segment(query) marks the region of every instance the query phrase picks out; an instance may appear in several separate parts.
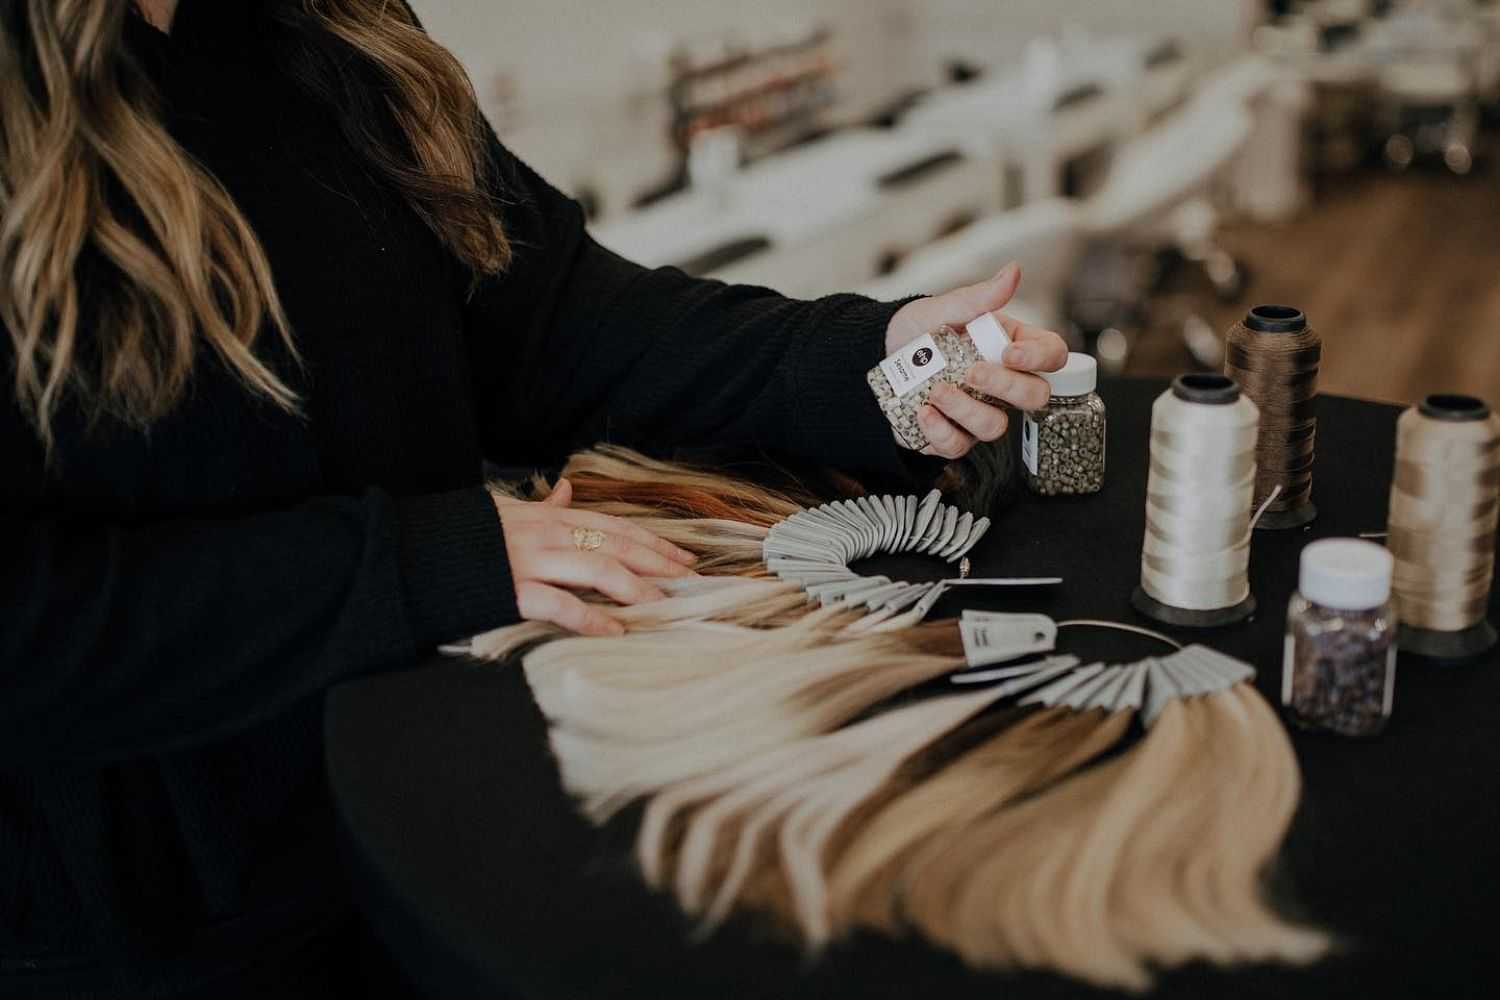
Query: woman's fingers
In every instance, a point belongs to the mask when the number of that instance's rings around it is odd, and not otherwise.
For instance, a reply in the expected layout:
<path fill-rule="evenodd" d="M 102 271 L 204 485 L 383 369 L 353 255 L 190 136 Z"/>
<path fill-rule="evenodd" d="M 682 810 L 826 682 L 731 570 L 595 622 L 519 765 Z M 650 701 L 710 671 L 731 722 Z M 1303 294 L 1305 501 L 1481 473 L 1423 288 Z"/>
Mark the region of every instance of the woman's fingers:
<path fill-rule="evenodd" d="M 999 310 L 1009 302 L 1017 290 L 1021 279 L 1020 264 L 1010 263 L 989 280 L 953 290 L 943 294 L 911 301 L 895 313 L 887 329 L 886 352 L 890 353 L 911 340 L 944 324 L 961 328 L 985 312 Z"/>
<path fill-rule="evenodd" d="M 970 369 L 965 378 L 966 384 L 983 392 L 1023 410 L 1036 410 L 1045 406 L 1050 398 L 1050 388 L 1046 381 L 1035 375 L 1022 373 L 999 364 L 979 362 Z"/>
<path fill-rule="evenodd" d="M 571 482 L 565 478 L 560 478 L 543 502 L 549 506 L 566 507 L 571 503 L 573 491 Z"/>
<path fill-rule="evenodd" d="M 1012 340 L 1012 344 L 1006 351 L 1002 359 L 1004 366 L 1025 371 L 1057 371 L 1066 364 L 1068 357 L 1068 347 L 1061 335 L 1049 330 L 1000 317 Z"/>
<path fill-rule="evenodd" d="M 928 448 L 924 449 L 925 453 L 949 459 L 961 458 L 974 446 L 975 440 L 971 435 L 959 429 L 932 405 L 928 404 L 923 406 L 918 412 L 919 425 L 929 442 Z"/>
<path fill-rule="evenodd" d="M 935 388 L 929 397 L 929 402 L 951 421 L 980 441 L 995 441 L 1004 435 L 1009 420 L 1000 408 L 980 402 L 956 386 L 945 384 Z"/>
<path fill-rule="evenodd" d="M 684 566 L 692 566 L 697 560 L 693 554 L 670 543 L 642 527 L 624 519 L 589 511 L 570 509 L 564 518 L 566 524 L 604 531 L 607 538 L 625 538 L 650 549 Z"/>
<path fill-rule="evenodd" d="M 601 553 L 547 548 L 529 554 L 523 560 L 522 572 L 527 579 L 578 589 L 594 590 L 619 603 L 630 605 L 663 599 L 666 595 L 661 589 L 637 576 L 615 558 Z"/>
<path fill-rule="evenodd" d="M 525 581 L 517 587 L 516 595 L 519 613 L 525 620 L 550 622 L 577 634 L 591 636 L 615 636 L 625 633 L 624 626 L 601 609 L 587 604 L 576 596 L 554 587 L 534 581 Z"/>

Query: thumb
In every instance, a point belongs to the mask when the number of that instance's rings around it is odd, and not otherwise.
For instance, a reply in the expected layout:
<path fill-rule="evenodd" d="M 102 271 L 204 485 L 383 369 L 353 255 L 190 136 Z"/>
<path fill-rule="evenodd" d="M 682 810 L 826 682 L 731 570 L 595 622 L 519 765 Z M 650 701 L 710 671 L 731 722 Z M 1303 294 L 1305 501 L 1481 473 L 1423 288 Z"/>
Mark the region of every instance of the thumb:
<path fill-rule="evenodd" d="M 987 281 L 953 290 L 945 294 L 911 301 L 893 316 L 887 333 L 886 346 L 889 352 L 917 337 L 943 325 L 962 327 L 987 312 L 994 312 L 1004 307 L 1015 294 L 1021 279 L 1020 265 L 1013 261 Z"/>
<path fill-rule="evenodd" d="M 1003 308 L 1014 297 L 1021 280 L 1021 268 L 1018 262 L 1011 262 L 1004 267 L 992 278 L 984 282 L 955 290 L 947 295 L 939 297 L 939 301 L 951 300 L 951 305 L 946 306 L 952 313 L 943 320 L 950 323 L 968 323 L 986 312 L 992 312 Z"/>
<path fill-rule="evenodd" d="M 571 502 L 573 491 L 571 483 L 567 478 L 560 478 L 543 502 L 548 505 L 560 507 L 567 507 Z"/>
<path fill-rule="evenodd" d="M 1015 295 L 1021 280 L 1021 269 L 1019 263 L 1013 262 L 1004 267 L 992 278 L 980 283 L 959 288 L 926 301 L 932 313 L 923 317 L 931 327 L 945 324 L 960 326 L 968 323 L 985 313 L 1002 309 Z"/>

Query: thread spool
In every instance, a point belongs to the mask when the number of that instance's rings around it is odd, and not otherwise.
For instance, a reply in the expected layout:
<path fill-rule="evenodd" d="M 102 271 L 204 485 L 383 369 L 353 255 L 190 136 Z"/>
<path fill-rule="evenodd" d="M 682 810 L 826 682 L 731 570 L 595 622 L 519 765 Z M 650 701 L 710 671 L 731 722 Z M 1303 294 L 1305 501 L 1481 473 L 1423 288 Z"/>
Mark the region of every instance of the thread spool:
<path fill-rule="evenodd" d="M 1318 515 L 1311 496 L 1315 449 L 1317 382 L 1322 348 L 1321 339 L 1300 310 L 1290 306 L 1262 305 L 1251 308 L 1245 320 L 1230 328 L 1225 373 L 1237 381 L 1259 410 L 1261 419 L 1254 504 L 1259 507 L 1279 485 L 1281 492 L 1258 519 L 1255 527 L 1270 530 L 1296 528 L 1311 522 Z"/>
<path fill-rule="evenodd" d="M 1153 404 L 1150 461 L 1140 587 L 1132 594 L 1132 605 L 1142 614 L 1170 625 L 1209 628 L 1240 622 L 1254 613 L 1257 604 L 1249 589 L 1248 566 L 1259 419 L 1258 409 L 1233 380 L 1224 375 L 1180 375 Z"/>
<path fill-rule="evenodd" d="M 1396 466 L 1391 492 L 1388 545 L 1396 560 L 1392 586 L 1399 620 L 1398 645 L 1402 650 L 1438 660 L 1464 660 L 1481 654 L 1497 645 L 1497 631 L 1486 618 L 1495 562 L 1496 526 L 1500 511 L 1500 423 L 1483 401 L 1467 395 L 1430 395 L 1398 420 Z"/>

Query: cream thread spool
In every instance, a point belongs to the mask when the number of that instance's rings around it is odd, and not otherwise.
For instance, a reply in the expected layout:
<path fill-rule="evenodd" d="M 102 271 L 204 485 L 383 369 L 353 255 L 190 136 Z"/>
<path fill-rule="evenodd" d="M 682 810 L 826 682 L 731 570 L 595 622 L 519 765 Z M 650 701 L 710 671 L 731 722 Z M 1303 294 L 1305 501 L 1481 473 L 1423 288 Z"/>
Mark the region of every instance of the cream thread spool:
<path fill-rule="evenodd" d="M 1486 617 L 1495 564 L 1496 528 L 1500 510 L 1500 421 L 1482 400 L 1461 395 L 1432 395 L 1398 419 L 1395 473 L 1391 490 L 1388 545 L 1395 559 L 1393 590 L 1399 620 L 1398 645 L 1404 651 L 1439 660 L 1463 660 L 1482 654 L 1497 644 L 1497 632 Z"/>
<path fill-rule="evenodd" d="M 1142 552 L 1141 583 L 1132 596 L 1132 604 L 1140 613 L 1173 626 L 1216 627 L 1240 622 L 1253 614 L 1257 605 L 1249 589 L 1248 572 L 1259 416 L 1256 405 L 1225 375 L 1182 375 L 1153 404 L 1145 537 Z"/>
<path fill-rule="evenodd" d="M 1225 374 L 1236 380 L 1260 411 L 1255 503 L 1263 505 L 1278 486 L 1281 495 L 1267 507 L 1255 525 L 1262 530 L 1288 529 L 1302 526 L 1316 519 L 1317 511 L 1311 497 L 1316 428 L 1317 381 L 1322 358 L 1322 340 L 1301 311 L 1288 305 L 1262 305 L 1251 308 L 1244 321 L 1231 327 L 1227 339 Z"/>

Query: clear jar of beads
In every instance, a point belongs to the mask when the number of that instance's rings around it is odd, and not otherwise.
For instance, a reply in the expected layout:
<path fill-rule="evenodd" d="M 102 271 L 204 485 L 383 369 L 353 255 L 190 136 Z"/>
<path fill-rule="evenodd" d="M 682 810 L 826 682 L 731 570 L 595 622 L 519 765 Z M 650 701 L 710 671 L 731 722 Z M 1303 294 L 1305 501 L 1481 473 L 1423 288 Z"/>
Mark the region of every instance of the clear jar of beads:
<path fill-rule="evenodd" d="M 1052 396 L 1046 408 L 1025 414 L 1022 427 L 1022 461 L 1026 482 L 1032 491 L 1041 495 L 1071 495 L 1096 493 L 1102 489 L 1106 462 L 1106 407 L 1097 392 L 1097 363 L 1092 356 L 1071 352 L 1064 367 L 1057 372 L 1041 373 L 1051 388 Z"/>
<path fill-rule="evenodd" d="M 1282 701 L 1292 721 L 1300 727 L 1351 736 L 1374 736 L 1383 730 L 1392 710 L 1395 676 L 1397 619 L 1390 598 L 1394 557 L 1382 546 L 1356 539 L 1327 539 L 1307 545 L 1301 553 L 1299 587 L 1289 605 L 1285 643 Z"/>

